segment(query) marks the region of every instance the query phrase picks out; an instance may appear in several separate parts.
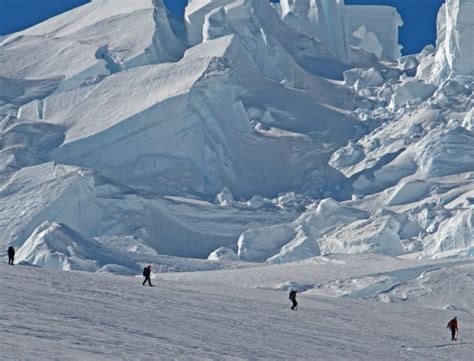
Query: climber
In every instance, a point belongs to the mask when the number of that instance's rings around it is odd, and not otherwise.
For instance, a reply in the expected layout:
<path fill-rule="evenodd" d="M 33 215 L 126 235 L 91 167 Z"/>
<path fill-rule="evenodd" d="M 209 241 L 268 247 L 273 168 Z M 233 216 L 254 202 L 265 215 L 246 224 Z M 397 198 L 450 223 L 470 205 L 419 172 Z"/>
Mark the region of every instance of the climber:
<path fill-rule="evenodd" d="M 143 275 L 145 278 L 142 284 L 144 287 L 145 285 L 145 283 L 148 282 L 149 286 L 152 287 L 154 286 L 151 284 L 151 265 L 149 265 L 145 267 L 143 271 Z"/>
<path fill-rule="evenodd" d="M 456 334 L 458 331 L 458 326 L 457 317 L 455 317 L 449 321 L 447 327 L 448 328 L 450 328 L 452 336 L 451 341 L 453 341 L 457 340 L 456 335 Z"/>
<path fill-rule="evenodd" d="M 298 304 L 296 300 L 296 296 L 297 292 L 296 290 L 291 290 L 289 294 L 289 299 L 291 300 L 292 304 L 291 310 L 297 310 L 297 306 Z"/>
<path fill-rule="evenodd" d="M 14 246 L 9 246 L 7 251 L 8 257 L 8 264 L 10 265 L 14 265 L 14 259 L 15 251 L 13 247 Z"/>

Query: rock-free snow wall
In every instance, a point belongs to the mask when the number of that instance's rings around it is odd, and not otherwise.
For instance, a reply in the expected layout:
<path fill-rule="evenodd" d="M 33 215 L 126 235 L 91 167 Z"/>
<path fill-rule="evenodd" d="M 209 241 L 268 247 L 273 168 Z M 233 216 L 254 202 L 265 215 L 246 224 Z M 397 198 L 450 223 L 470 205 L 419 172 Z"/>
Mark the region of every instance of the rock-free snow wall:
<path fill-rule="evenodd" d="M 394 8 L 345 6 L 344 1 L 296 0 L 273 4 L 257 0 L 191 0 L 181 21 L 168 12 L 161 0 L 119 1 L 97 0 L 26 30 L 0 39 L 0 104 L 0 245 L 14 244 L 22 261 L 48 267 L 122 273 L 136 272 L 140 264 L 172 256 L 219 259 L 282 263 L 330 253 L 377 253 L 395 255 L 417 252 L 420 257 L 472 255 L 473 143 L 473 65 L 469 62 L 472 6 L 468 1 L 453 0 L 440 10 L 437 48 L 427 47 L 419 54 L 401 58 L 396 40 L 401 20 Z M 322 76 L 339 72 L 344 80 L 336 81 Z"/>

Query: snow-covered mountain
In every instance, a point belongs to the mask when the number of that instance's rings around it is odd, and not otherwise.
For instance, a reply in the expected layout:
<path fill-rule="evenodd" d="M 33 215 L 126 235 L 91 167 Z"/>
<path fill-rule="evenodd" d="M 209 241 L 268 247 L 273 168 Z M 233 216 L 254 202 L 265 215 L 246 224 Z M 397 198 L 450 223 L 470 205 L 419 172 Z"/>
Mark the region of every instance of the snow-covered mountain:
<path fill-rule="evenodd" d="M 397 29 L 404 23 L 394 8 L 383 6 L 346 6 L 342 0 L 281 0 L 280 5 L 260 0 L 190 0 L 182 20 L 169 13 L 161 0 L 97 0 L 0 40 L 0 248 L 14 244 L 22 261 L 57 268 L 133 273 L 145 262 L 158 262 L 157 254 L 218 260 L 284 263 L 326 254 L 377 253 L 396 256 L 411 253 L 420 257 L 472 256 L 474 252 L 474 51 L 474 4 L 469 0 L 448 0 L 439 12 L 437 45 L 427 47 L 419 54 L 401 57 Z"/>

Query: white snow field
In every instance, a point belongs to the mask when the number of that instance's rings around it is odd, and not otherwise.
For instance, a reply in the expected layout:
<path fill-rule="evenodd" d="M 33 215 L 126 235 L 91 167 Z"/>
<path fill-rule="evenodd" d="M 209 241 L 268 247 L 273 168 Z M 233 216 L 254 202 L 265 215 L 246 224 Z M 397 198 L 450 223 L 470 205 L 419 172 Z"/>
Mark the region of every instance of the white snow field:
<path fill-rule="evenodd" d="M 346 6 L 343 0 L 282 0 L 277 5 L 265 0 L 190 0 L 182 19 L 171 14 L 161 0 L 96 0 L 20 32 L 0 37 L 0 258 L 6 256 L 7 246 L 14 246 L 19 267 L 0 266 L 1 351 L 15 349 L 10 359 L 234 359 L 472 359 L 472 258 L 474 251 L 474 4 L 473 0 L 447 0 L 438 13 L 436 46 L 428 45 L 418 54 L 401 56 L 397 33 L 403 21 L 395 8 L 384 6 Z M 156 289 L 143 288 L 135 278 L 148 263 L 160 274 Z M 449 343 L 444 324 L 456 313 L 462 321 L 461 340 Z M 302 307 L 297 313 L 283 309 L 290 286 L 301 290 Z"/>
<path fill-rule="evenodd" d="M 141 278 L 79 272 L 68 272 L 32 267 L 1 265 L 0 342 L 2 360 L 166 360 L 176 359 L 197 360 L 209 359 L 282 360 L 293 359 L 316 360 L 471 360 L 474 341 L 474 318 L 472 308 L 474 263 L 470 261 L 410 261 L 377 256 L 359 256 L 342 258 L 317 258 L 301 263 L 273 266 L 260 266 L 238 270 L 159 274 L 153 281 L 155 288 L 141 286 Z M 298 312 L 289 310 L 287 287 L 309 290 L 298 295 Z M 459 321 L 459 339 L 452 343 L 446 324 L 455 315 Z"/>

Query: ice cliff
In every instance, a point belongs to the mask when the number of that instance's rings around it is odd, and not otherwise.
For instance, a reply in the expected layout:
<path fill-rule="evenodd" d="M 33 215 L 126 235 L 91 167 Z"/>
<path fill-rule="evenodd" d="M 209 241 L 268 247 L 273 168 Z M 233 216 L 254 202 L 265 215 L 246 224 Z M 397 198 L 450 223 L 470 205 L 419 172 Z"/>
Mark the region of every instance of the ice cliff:
<path fill-rule="evenodd" d="M 473 40 L 474 34 L 474 3 L 469 0 L 447 0 L 440 10 L 438 15 L 437 26 L 438 37 L 437 38 L 437 50 L 434 59 L 432 78 L 435 82 L 440 82 L 448 76 L 465 75 L 474 75 L 474 44 Z"/>
<path fill-rule="evenodd" d="M 403 25 L 401 18 L 396 9 L 388 6 L 346 6 L 343 0 L 280 0 L 282 20 L 288 25 L 301 33 L 318 40 L 328 49 L 333 58 L 344 63 L 370 63 L 383 58 L 391 60 L 395 60 L 401 55 L 398 43 L 398 28 Z"/>
<path fill-rule="evenodd" d="M 213 262 L 249 261 L 283 263 L 331 253 L 379 253 L 394 256 L 411 253 L 419 257 L 472 256 L 472 207 L 474 197 L 473 68 L 473 3 L 466 0 L 447 0 L 438 17 L 437 47 L 427 46 L 421 53 L 401 57 L 397 31 L 403 22 L 394 8 L 382 6 L 346 6 L 343 1 L 309 0 L 282 0 L 279 5 L 260 0 L 190 0 L 182 20 L 171 15 L 161 0 L 118 1 L 97 0 L 21 32 L 0 39 L 0 244 L 17 246 L 22 261 L 48 267 L 131 273 L 162 255 L 208 258 Z"/>

